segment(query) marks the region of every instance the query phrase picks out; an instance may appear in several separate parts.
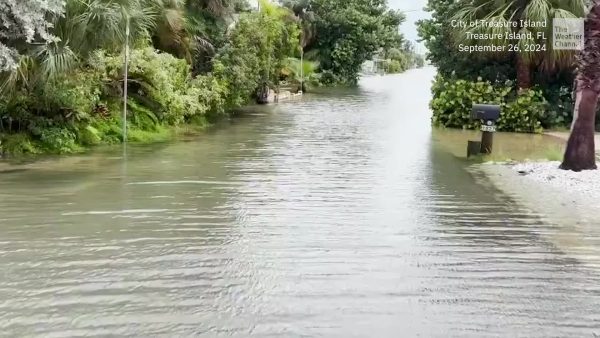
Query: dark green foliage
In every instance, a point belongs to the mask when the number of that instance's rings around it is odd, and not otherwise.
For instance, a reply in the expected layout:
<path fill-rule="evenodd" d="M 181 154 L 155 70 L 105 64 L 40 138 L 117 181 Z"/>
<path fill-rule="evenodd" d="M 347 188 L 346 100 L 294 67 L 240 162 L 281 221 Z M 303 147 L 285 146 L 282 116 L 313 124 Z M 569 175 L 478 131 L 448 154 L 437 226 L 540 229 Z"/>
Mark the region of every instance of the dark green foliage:
<path fill-rule="evenodd" d="M 137 98 L 153 110 L 159 120 L 168 124 L 177 124 L 183 122 L 186 116 L 206 113 L 207 107 L 200 99 L 195 90 L 191 85 L 191 79 L 190 66 L 183 60 L 166 53 L 159 53 L 151 48 L 132 50 L 130 61 L 129 76 L 129 90 L 133 98 Z M 116 88 L 122 78 L 122 55 L 109 56 L 98 52 L 94 58 L 95 67 L 104 74 L 109 83 L 113 83 Z"/>
<path fill-rule="evenodd" d="M 72 116 L 81 119 L 88 118 L 96 106 L 100 101 L 100 97 L 102 86 L 101 75 L 91 70 L 85 70 L 62 75 L 46 83 L 38 92 L 39 98 L 35 101 L 30 109 L 40 112 L 47 116 L 51 116 L 58 113 L 67 116 Z"/>
<path fill-rule="evenodd" d="M 427 58 L 437 69 L 439 73 L 446 78 L 454 77 L 474 81 L 479 77 L 487 81 L 502 83 L 516 78 L 516 71 L 510 55 L 500 55 L 493 58 L 483 58 L 476 54 L 462 53 L 458 52 L 454 40 L 456 28 L 452 28 L 450 23 L 452 19 L 464 4 L 454 0 L 429 0 L 427 9 L 431 14 L 431 18 L 419 21 L 417 25 L 420 36 L 428 50 Z"/>
<path fill-rule="evenodd" d="M 84 146 L 93 146 L 98 145 L 102 143 L 102 136 L 98 130 L 90 125 L 80 127 L 77 131 L 77 142 Z"/>
<path fill-rule="evenodd" d="M 473 83 L 490 82 L 494 88 L 501 88 L 505 86 L 516 87 L 517 76 L 515 66 L 515 59 L 516 55 L 507 53 L 494 55 L 479 53 L 470 54 L 457 52 L 456 39 L 456 28 L 452 28 L 450 22 L 463 9 L 471 2 L 448 0 L 429 0 L 427 8 L 431 13 L 431 18 L 418 23 L 419 34 L 429 51 L 427 58 L 435 66 L 442 77 L 454 83 L 461 79 L 473 86 Z M 547 55 L 540 55 L 530 67 L 537 70 L 533 73 L 532 81 L 536 86 L 536 95 L 532 98 L 527 91 L 521 101 L 514 104 L 510 108 L 520 106 L 528 114 L 533 110 L 539 109 L 536 103 L 541 100 L 540 92 L 548 103 L 539 118 L 540 125 L 544 128 L 554 128 L 568 126 L 572 121 L 573 101 L 571 96 L 573 79 L 572 69 L 568 63 L 559 63 L 557 58 Z M 452 89 L 441 89 L 438 83 L 434 93 L 434 100 L 457 94 Z M 512 121 L 504 127 L 509 131 L 519 131 L 523 129 L 522 123 Z M 575 2 L 552 2 L 551 6 L 579 8 Z M 455 127 L 462 127 L 462 123 L 446 122 L 450 118 L 451 113 L 447 113 L 448 117 L 440 117 L 443 121 L 442 125 L 447 123 Z M 509 2 L 486 2 L 487 6 L 512 5 L 516 4 Z M 510 98 L 516 97 L 516 91 L 511 89 Z M 526 107 L 527 101 L 532 101 L 532 107 Z M 470 106 L 470 100 L 462 104 Z M 531 124 L 524 129 L 531 129 Z M 481 9 L 482 14 L 488 10 Z M 444 90 L 451 91 L 444 94 Z M 563 11 L 561 15 L 567 13 Z M 467 97 L 463 95 L 459 98 Z M 509 128 L 514 125 L 514 129 Z"/>
<path fill-rule="evenodd" d="M 299 29 L 296 22 L 290 19 L 294 16 L 285 9 L 262 3 L 262 13 L 250 13 L 242 16 L 230 36 L 229 41 L 215 58 L 213 68 L 214 79 L 220 92 L 224 92 L 224 105 L 228 108 L 235 107 L 245 104 L 256 92 L 258 88 L 265 84 L 273 87 L 278 83 L 281 69 L 285 68 L 288 57 L 297 51 L 299 44 Z"/>
<path fill-rule="evenodd" d="M 0 134 L 0 155 L 4 156 L 9 154 L 12 155 L 29 155 L 38 154 L 42 152 L 38 145 L 32 139 L 29 134 L 21 133 L 17 133 L 15 134 L 3 134 L 5 135 Z"/>
<path fill-rule="evenodd" d="M 517 95 L 511 83 L 504 85 L 494 85 L 488 81 L 479 80 L 474 82 L 463 80 L 444 80 L 442 76 L 438 76 L 433 87 L 434 98 L 431 103 L 433 114 L 432 121 L 434 125 L 453 128 L 470 129 L 475 129 L 479 127 L 481 121 L 474 121 L 470 119 L 470 115 L 473 103 L 497 104 L 502 106 L 502 113 L 497 125 L 499 131 L 511 131 L 533 133 L 542 132 L 541 122 L 544 118 L 547 104 L 540 90 L 527 90 Z"/>
<path fill-rule="evenodd" d="M 72 131 L 66 128 L 56 127 L 50 127 L 42 130 L 40 136 L 40 143 L 44 150 L 51 153 L 70 153 L 75 151 L 79 148 L 76 143 L 76 134 Z"/>
<path fill-rule="evenodd" d="M 511 92 L 506 98 L 502 108 L 503 112 L 498 122 L 499 130 L 503 131 L 507 131 L 531 133 L 538 133 L 543 131 L 541 121 L 546 113 L 547 103 L 540 90 L 529 89 L 517 95 L 515 92 Z"/>
<path fill-rule="evenodd" d="M 574 102 L 571 88 L 566 86 L 556 86 L 556 85 L 545 89 L 544 93 L 549 103 L 549 109 L 541 121 L 544 128 L 553 128 L 567 126 L 571 124 L 573 118 Z"/>
<path fill-rule="evenodd" d="M 316 51 L 316 61 L 319 61 L 322 72 L 322 81 L 326 84 L 343 84 L 356 85 L 363 62 L 372 59 L 373 54 L 381 49 L 387 49 L 401 46 L 402 38 L 398 31 L 398 27 L 404 21 L 404 16 L 400 13 L 389 9 L 385 0 L 344 0 L 343 5 L 337 0 L 313 0 L 308 2 L 298 1 L 288 4 L 303 20 L 310 20 L 310 24 L 314 31 L 304 45 L 306 52 Z M 304 28 L 304 35 L 310 34 L 311 28 Z M 305 14 L 305 11 L 310 11 L 311 15 Z"/>
<path fill-rule="evenodd" d="M 384 55 L 385 60 L 379 64 L 382 71 L 389 73 L 400 73 L 410 69 L 423 67 L 424 63 L 424 59 L 423 56 L 416 53 L 414 46 L 410 41 L 406 41 L 402 44 L 402 48 L 392 48 L 385 50 Z"/>

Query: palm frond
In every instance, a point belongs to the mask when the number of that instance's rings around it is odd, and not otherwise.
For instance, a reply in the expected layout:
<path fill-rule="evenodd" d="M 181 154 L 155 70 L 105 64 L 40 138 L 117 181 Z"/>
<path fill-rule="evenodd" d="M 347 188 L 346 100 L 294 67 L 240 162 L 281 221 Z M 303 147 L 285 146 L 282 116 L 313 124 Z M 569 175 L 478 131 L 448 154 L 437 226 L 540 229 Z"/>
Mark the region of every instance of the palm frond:
<path fill-rule="evenodd" d="M 507 0 L 473 0 L 456 13 L 453 19 L 468 22 L 479 20 L 499 23 L 523 19 L 532 22 L 547 22 L 546 27 L 530 27 L 518 29 L 520 34 L 531 32 L 534 38 L 522 38 L 517 41 L 499 38 L 513 32 L 513 28 L 505 27 L 480 27 L 476 29 L 469 27 L 462 29 L 456 29 L 453 37 L 456 43 L 504 46 L 517 42 L 521 48 L 523 57 L 531 63 L 537 64 L 544 69 L 549 70 L 563 69 L 571 67 L 575 53 L 568 51 L 551 49 L 552 23 L 553 18 L 571 18 L 584 17 L 586 10 L 586 0 L 529 0 L 524 8 L 519 7 L 518 2 Z M 495 39 L 488 39 L 481 41 L 470 41 L 467 37 L 467 32 L 483 34 L 494 34 Z M 548 51 L 536 51 L 526 52 L 526 45 L 530 45 L 546 44 Z M 537 32 L 544 32 L 548 41 L 537 41 Z"/>
<path fill-rule="evenodd" d="M 9 72 L 0 73 L 0 96 L 10 97 L 14 92 L 20 88 L 30 88 L 35 80 L 36 74 L 38 74 L 37 69 L 37 64 L 32 56 L 24 55 L 19 60 L 17 67 Z"/>
<path fill-rule="evenodd" d="M 225 0 L 205 0 L 205 8 L 212 14 L 217 17 L 221 17 L 222 18 L 227 16 L 232 13 L 231 12 L 229 6 L 223 1 Z"/>
<path fill-rule="evenodd" d="M 284 66 L 284 72 L 288 74 L 293 76 L 294 80 L 299 82 L 301 79 L 302 74 L 306 80 L 315 74 L 318 68 L 319 64 L 316 62 L 305 60 L 302 63 L 300 59 L 294 58 L 286 58 Z"/>
<path fill-rule="evenodd" d="M 534 22 L 546 22 L 549 18 L 551 10 L 551 4 L 546 0 L 530 0 L 529 4 L 526 7 L 524 13 L 525 18 Z"/>
<path fill-rule="evenodd" d="M 34 56 L 38 59 L 41 66 L 41 70 L 45 77 L 51 80 L 72 70 L 73 70 L 78 63 L 78 56 L 71 49 L 68 45 L 64 45 L 57 43 L 50 43 L 38 47 Z"/>
<path fill-rule="evenodd" d="M 215 50 L 214 45 L 207 39 L 200 36 L 194 36 L 195 48 L 196 52 L 199 53 L 203 53 L 207 52 L 211 54 L 214 54 Z"/>

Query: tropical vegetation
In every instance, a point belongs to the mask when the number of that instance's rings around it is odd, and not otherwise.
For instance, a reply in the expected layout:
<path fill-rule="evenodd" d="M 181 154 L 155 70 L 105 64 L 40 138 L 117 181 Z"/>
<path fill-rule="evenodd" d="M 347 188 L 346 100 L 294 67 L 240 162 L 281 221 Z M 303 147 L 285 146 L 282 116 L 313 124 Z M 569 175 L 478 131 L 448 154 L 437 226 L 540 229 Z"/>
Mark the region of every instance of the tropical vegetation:
<path fill-rule="evenodd" d="M 498 131 L 510 131 L 532 133 L 542 131 L 544 123 L 544 113 L 547 103 L 540 90 L 528 89 L 518 93 L 510 83 L 500 85 L 491 83 L 480 78 L 475 81 L 460 80 L 446 80 L 438 76 L 432 88 L 433 94 L 431 105 L 433 112 L 433 125 L 451 128 L 474 129 L 480 127 L 480 121 L 475 121 L 470 118 L 473 104 L 484 102 L 490 104 L 500 105 L 502 109 L 501 117 L 497 122 Z"/>
<path fill-rule="evenodd" d="M 398 32 L 399 25 L 405 20 L 405 16 L 400 12 L 388 9 L 386 0 L 284 0 L 283 5 L 292 10 L 300 21 L 302 28 L 302 42 L 305 57 L 318 62 L 321 82 L 328 85 L 335 84 L 356 85 L 364 61 L 371 59 L 375 53 L 392 49 L 401 50 L 405 40 Z"/>
<path fill-rule="evenodd" d="M 393 47 L 385 50 L 383 49 L 378 52 L 376 57 L 377 61 L 375 66 L 379 72 L 389 74 L 401 73 L 407 70 L 415 68 L 422 68 L 425 64 L 425 60 L 424 56 L 417 53 L 414 44 L 410 41 L 404 41 L 400 48 Z M 370 65 L 364 65 L 368 67 Z"/>
<path fill-rule="evenodd" d="M 595 135 L 600 87 L 600 5 L 597 1 L 579 0 L 526 0 L 512 1 L 462 0 L 429 0 L 428 8 L 432 13 L 432 18 L 419 23 L 420 34 L 430 51 L 429 60 L 438 67 L 439 74 L 433 87 L 434 98 L 431 103 L 434 113 L 432 123 L 449 127 L 476 128 L 477 124 L 467 118 L 468 107 L 472 102 L 501 104 L 504 108 L 499 128 L 506 130 L 536 132 L 545 127 L 570 126 L 571 131 L 560 169 L 577 171 L 596 169 Z M 585 18 L 584 48 L 580 52 L 557 50 L 549 46 L 541 50 L 526 50 L 525 45 L 546 45 L 553 28 L 551 22 L 556 19 Z M 506 47 L 510 44 L 519 46 L 518 50 L 508 48 L 503 52 L 473 54 L 454 52 L 458 44 L 493 44 Z M 519 22 L 518 25 L 481 25 L 474 27 L 453 28 L 452 22 L 471 22 L 475 20 L 482 20 L 493 23 Z M 545 27 L 528 26 L 523 22 L 546 22 Z M 479 37 L 486 38 L 486 34 L 496 38 L 482 41 Z M 520 39 L 508 38 L 519 33 Z M 480 35 L 466 34 L 469 30 Z"/>
<path fill-rule="evenodd" d="M 493 87 L 501 88 L 507 85 L 512 88 L 513 94 L 506 98 L 507 104 L 519 99 L 519 92 L 528 97 L 532 90 L 542 94 L 536 108 L 543 109 L 537 113 L 538 120 L 543 128 L 558 128 L 567 126 L 572 122 L 574 101 L 571 95 L 574 76 L 576 53 L 572 51 L 556 50 L 551 48 L 552 20 L 556 18 L 567 18 L 584 17 L 588 3 L 584 0 L 564 1 L 535 0 L 531 1 L 443 0 L 429 0 L 427 10 L 431 12 L 431 18 L 418 23 L 419 33 L 429 51 L 428 60 L 437 67 L 439 74 L 438 81 L 443 83 L 448 81 L 453 82 L 461 80 L 470 82 L 469 86 L 476 86 L 480 81 L 489 82 Z M 471 53 L 459 52 L 457 47 L 461 45 L 492 45 L 504 47 L 504 52 Z M 481 20 L 499 25 L 480 25 L 476 28 L 468 27 L 464 28 L 452 27 L 452 20 L 466 23 Z M 516 127 L 513 131 L 529 130 L 533 132 L 543 130 L 523 125 Z M 524 22 L 545 22 L 547 27 L 537 27 L 525 26 Z M 434 122 L 439 120 L 438 116 L 446 113 L 434 107 Z M 486 34 L 504 38 L 487 39 L 474 39 Z M 472 124 L 467 123 L 458 127 L 468 128 L 477 127 Z M 518 26 L 500 25 L 508 22 L 518 22 Z M 434 101 L 444 92 L 434 91 Z M 472 96 L 470 102 L 481 98 Z M 543 46 L 533 49 L 525 46 Z M 530 32 L 529 38 L 522 38 Z M 517 47 L 507 48 L 511 45 Z"/>
<path fill-rule="evenodd" d="M 0 4 L 0 78 L 0 153 L 72 152 L 91 145 L 122 142 L 123 129 L 122 113 L 124 88 L 128 93 L 128 141 L 147 141 L 167 139 L 174 127 L 190 124 L 205 126 L 215 119 L 228 114 L 231 110 L 259 99 L 269 90 L 285 85 L 301 90 L 310 85 L 356 84 L 361 65 L 379 50 L 402 50 L 403 38 L 397 31 L 403 15 L 389 9 L 384 0 L 310 0 L 284 1 L 280 4 L 259 0 L 259 10 L 254 9 L 244 0 L 7 0 Z M 124 86 L 124 62 L 126 52 L 128 61 L 128 80 Z"/>

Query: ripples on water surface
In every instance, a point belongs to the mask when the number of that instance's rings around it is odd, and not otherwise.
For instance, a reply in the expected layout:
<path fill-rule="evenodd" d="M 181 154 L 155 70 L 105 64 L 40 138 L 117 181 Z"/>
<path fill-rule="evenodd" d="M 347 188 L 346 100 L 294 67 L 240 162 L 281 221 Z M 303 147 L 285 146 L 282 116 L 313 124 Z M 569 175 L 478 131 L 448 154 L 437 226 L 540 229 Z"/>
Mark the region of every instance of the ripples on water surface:
<path fill-rule="evenodd" d="M 64 159 L 71 162 L 0 175 L 0 263 L 3 273 L 0 283 L 0 333 L 7 336 L 73 336 L 90 335 L 177 336 L 329 336 L 346 337 L 457 336 L 592 337 L 600 322 L 598 269 L 571 258 L 544 237 L 553 228 L 483 185 L 476 185 L 464 162 L 449 153 L 432 137 L 427 106 L 431 68 L 392 77 L 366 79 L 360 91 L 337 92 L 307 98 L 302 102 L 261 109 L 192 142 L 129 149 L 127 161 L 121 161 L 119 152 Z"/>

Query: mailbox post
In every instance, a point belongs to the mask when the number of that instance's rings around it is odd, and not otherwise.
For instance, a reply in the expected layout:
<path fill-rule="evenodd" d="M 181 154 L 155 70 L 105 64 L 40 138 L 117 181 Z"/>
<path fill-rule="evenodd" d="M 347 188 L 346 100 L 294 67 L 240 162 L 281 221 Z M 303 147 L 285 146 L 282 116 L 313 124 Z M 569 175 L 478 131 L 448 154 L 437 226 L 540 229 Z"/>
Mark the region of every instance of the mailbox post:
<path fill-rule="evenodd" d="M 469 141 L 467 153 L 468 157 L 481 153 L 486 154 L 491 154 L 493 146 L 493 135 L 496 130 L 496 122 L 500 116 L 500 106 L 496 105 L 480 104 L 474 104 L 472 108 L 471 117 L 472 120 L 481 120 L 481 127 L 482 135 L 481 142 Z"/>

